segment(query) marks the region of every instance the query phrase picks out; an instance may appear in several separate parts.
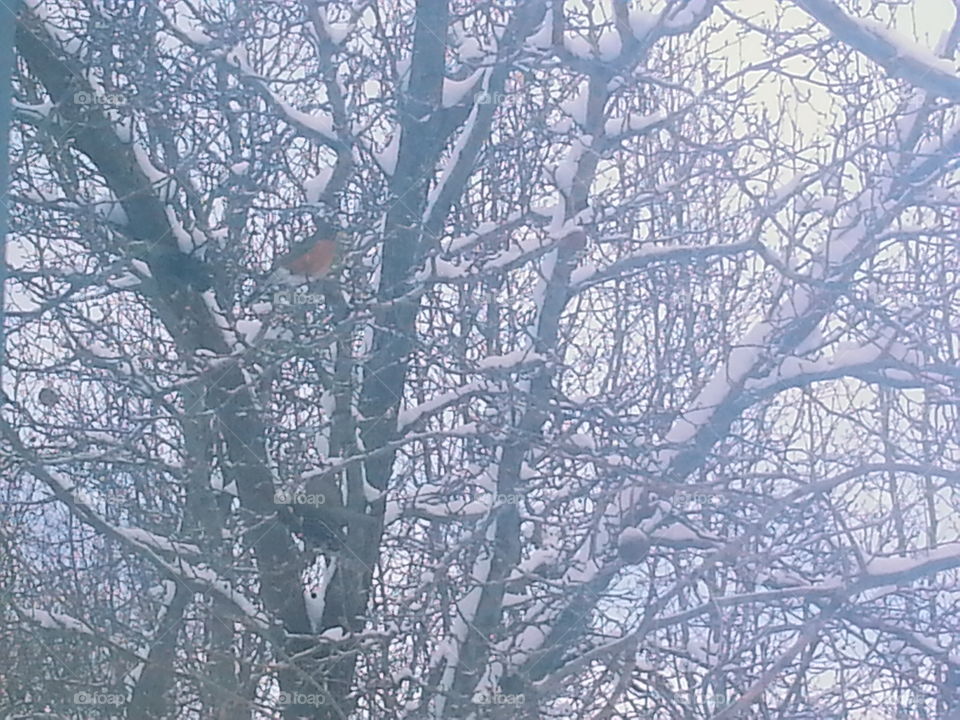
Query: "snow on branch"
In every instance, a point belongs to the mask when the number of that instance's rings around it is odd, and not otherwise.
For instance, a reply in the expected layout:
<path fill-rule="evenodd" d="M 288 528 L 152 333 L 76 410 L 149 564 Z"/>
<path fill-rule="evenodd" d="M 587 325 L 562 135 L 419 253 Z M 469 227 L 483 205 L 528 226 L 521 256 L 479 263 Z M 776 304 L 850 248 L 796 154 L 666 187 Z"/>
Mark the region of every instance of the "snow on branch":
<path fill-rule="evenodd" d="M 597 268 L 591 263 L 585 263 L 571 274 L 572 293 L 580 292 L 608 280 L 622 277 L 625 273 L 634 272 L 656 262 L 665 261 L 679 261 L 716 256 L 735 256 L 756 248 L 757 244 L 751 240 L 746 242 L 710 245 L 662 246 L 645 247 L 628 257 L 617 261 L 603 268 Z"/>
<path fill-rule="evenodd" d="M 477 394 L 485 389 L 485 384 L 481 382 L 470 382 L 418 405 L 404 410 L 398 413 L 397 420 L 398 431 L 402 432 L 426 417 L 442 410 L 458 402 L 463 398 Z"/>
<path fill-rule="evenodd" d="M 797 0 L 797 4 L 824 26 L 838 39 L 866 56 L 884 68 L 891 76 L 900 78 L 935 95 L 945 97 L 956 101 L 960 100 L 960 81 L 953 63 L 938 57 L 912 40 L 874 21 L 849 17 L 834 0 Z"/>
<path fill-rule="evenodd" d="M 516 268 L 531 260 L 537 259 L 547 252 L 566 242 L 574 242 L 577 238 L 571 233 L 567 233 L 561 237 L 554 233 L 546 238 L 533 234 L 515 242 L 505 249 L 479 262 L 459 264 L 443 259 L 435 258 L 428 261 L 428 267 L 421 270 L 415 278 L 417 282 L 432 283 L 451 283 L 471 281 L 482 275 L 492 272 L 505 272 Z M 491 238 L 495 233 L 492 231 L 482 236 Z M 467 236 L 461 242 L 468 242 L 472 236 Z"/>
<path fill-rule="evenodd" d="M 333 127 L 333 119 L 331 115 L 325 113 L 319 114 L 312 114 L 297 110 L 281 99 L 271 90 L 264 85 L 259 84 L 263 91 L 281 112 L 285 120 L 294 127 L 309 135 L 315 136 L 329 143 L 338 144 L 338 139 Z"/>
<path fill-rule="evenodd" d="M 929 575 L 955 568 L 960 567 L 960 542 L 952 542 L 908 556 L 901 555 L 871 558 L 866 565 L 867 575 L 856 584 L 857 589 L 900 583 L 908 583 Z"/>
<path fill-rule="evenodd" d="M 679 34 L 689 32 L 709 17 L 715 4 L 715 0 L 688 0 L 684 5 L 679 4 L 669 7 L 669 14 L 663 24 L 665 34 Z"/>
<path fill-rule="evenodd" d="M 193 588 L 219 595 L 229 603 L 249 625 L 261 632 L 268 632 L 269 623 L 252 603 L 227 581 L 208 568 L 191 565 L 181 557 L 168 561 L 160 553 L 173 553 L 180 549 L 180 543 L 160 542 L 159 536 L 139 529 L 117 527 L 108 522 L 85 503 L 82 490 L 78 490 L 74 483 L 55 469 L 47 466 L 33 455 L 22 443 L 14 430 L 4 421 L 0 419 L 0 428 L 6 441 L 24 458 L 26 469 L 50 488 L 59 500 L 67 504 L 79 519 L 105 536 L 111 537 L 148 560 L 168 574 L 178 577 Z"/>
<path fill-rule="evenodd" d="M 65 614 L 36 609 L 24 608 L 18 611 L 26 618 L 36 623 L 40 626 L 47 629 L 61 629 L 93 637 L 95 633 L 91 627 L 82 621 Z"/>
<path fill-rule="evenodd" d="M 530 349 L 520 349 L 505 354 L 489 356 L 481 359 L 477 364 L 479 369 L 484 370 L 506 370 L 513 369 L 527 365 L 534 364 L 545 360 L 544 356 Z"/>

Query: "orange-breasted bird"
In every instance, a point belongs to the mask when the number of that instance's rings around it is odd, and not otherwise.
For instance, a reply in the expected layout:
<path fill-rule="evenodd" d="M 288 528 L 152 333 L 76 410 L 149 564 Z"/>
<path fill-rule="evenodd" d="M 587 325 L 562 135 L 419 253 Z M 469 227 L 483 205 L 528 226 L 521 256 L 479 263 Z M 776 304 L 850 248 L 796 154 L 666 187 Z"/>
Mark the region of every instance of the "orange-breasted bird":
<path fill-rule="evenodd" d="M 333 265 L 338 252 L 338 242 L 342 240 L 344 234 L 338 232 L 332 238 L 323 233 L 316 233 L 305 241 L 297 244 L 287 253 L 278 258 L 277 267 L 268 278 L 267 284 L 280 283 L 298 286 L 310 281 L 325 277 Z"/>

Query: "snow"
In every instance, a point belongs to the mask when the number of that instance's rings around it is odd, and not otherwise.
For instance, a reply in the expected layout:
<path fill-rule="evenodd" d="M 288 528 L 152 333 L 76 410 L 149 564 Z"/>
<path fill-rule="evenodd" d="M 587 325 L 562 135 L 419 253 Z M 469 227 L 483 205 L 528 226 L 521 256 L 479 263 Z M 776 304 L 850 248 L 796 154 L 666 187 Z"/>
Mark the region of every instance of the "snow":
<path fill-rule="evenodd" d="M 91 627 L 81 621 L 64 614 L 35 609 L 23 609 L 20 611 L 26 617 L 40 625 L 41 627 L 49 629 L 63 629 L 91 636 L 95 634 Z"/>
<path fill-rule="evenodd" d="M 549 246 L 544 244 L 539 236 L 531 235 L 515 242 L 508 248 L 487 261 L 483 266 L 485 270 L 502 268 L 514 265 L 525 258 L 535 257 L 542 249 Z"/>
<path fill-rule="evenodd" d="M 435 717 L 444 719 L 445 696 L 452 687 L 460 657 L 460 648 L 474 627 L 474 622 L 483 592 L 483 588 L 489 577 L 492 557 L 487 553 L 481 552 L 473 566 L 471 576 L 477 584 L 467 592 L 457 604 L 458 613 L 454 615 L 450 631 L 450 636 L 441 643 L 446 666 L 442 674 L 440 686 L 444 691 L 438 698 Z M 488 535 L 494 534 L 496 527 L 496 520 L 490 524 Z"/>
<path fill-rule="evenodd" d="M 233 164 L 229 167 L 232 174 L 239 176 L 243 176 L 247 174 L 250 167 L 250 163 L 246 161 L 242 161 Z"/>
<path fill-rule="evenodd" d="M 471 382 L 444 393 L 439 394 L 432 399 L 416 406 L 400 411 L 397 416 L 398 431 L 402 431 L 406 428 L 416 423 L 425 417 L 434 413 L 464 397 L 478 391 L 483 386 L 477 382 Z"/>
<path fill-rule="evenodd" d="M 399 125 L 394 130 L 389 142 L 382 152 L 375 154 L 375 158 L 383 170 L 384 173 L 391 177 L 395 173 L 397 164 L 402 131 Z"/>
<path fill-rule="evenodd" d="M 529 348 L 524 350 L 518 350 L 501 355 L 489 356 L 481 359 L 476 363 L 479 370 L 501 370 L 539 361 L 545 358 Z"/>
<path fill-rule="evenodd" d="M 511 657 L 511 662 L 516 666 L 522 666 L 529 654 L 539 649 L 543 644 L 547 638 L 547 634 L 545 630 L 538 625 L 530 624 L 525 627 L 516 640 L 515 649 Z"/>
<path fill-rule="evenodd" d="M 491 221 L 486 221 L 479 224 L 473 232 L 451 239 L 445 243 L 447 253 L 456 253 L 473 246 L 481 239 L 495 234 L 499 229 L 504 228 L 504 225 Z M 522 215 L 518 212 L 507 219 L 506 223 L 516 222 Z"/>
<path fill-rule="evenodd" d="M 577 58 L 587 60 L 592 59 L 593 55 L 593 49 L 589 42 L 584 38 L 580 36 L 573 36 L 565 35 L 563 39 L 564 46 L 567 51 Z"/>
<path fill-rule="evenodd" d="M 437 202 L 443 194 L 455 174 L 467 145 L 476 130 L 479 105 L 474 105 L 473 109 L 465 122 L 455 143 L 451 153 L 440 173 L 440 179 L 430 191 L 426 208 L 423 214 L 423 222 L 429 225 Z"/>
<path fill-rule="evenodd" d="M 569 196 L 572 192 L 573 184 L 579 168 L 581 158 L 588 149 L 581 138 L 574 138 L 564 158 L 558 165 L 554 172 L 554 176 L 558 187 L 565 196 Z"/>
<path fill-rule="evenodd" d="M 805 176 L 799 174 L 792 177 L 777 189 L 772 192 L 770 196 L 771 205 L 777 206 L 783 203 L 795 194 L 797 190 L 806 180 Z"/>
<path fill-rule="evenodd" d="M 674 522 L 664 527 L 653 528 L 653 518 L 649 518 L 641 524 L 641 529 L 647 531 L 652 541 L 656 544 L 660 544 L 679 548 L 714 549 L 724 544 L 725 540 L 721 537 L 702 529 L 694 529 L 680 522 Z"/>
<path fill-rule="evenodd" d="M 132 147 L 138 166 L 150 182 L 156 186 L 168 180 L 168 175 L 155 167 L 152 163 L 147 152 L 140 143 L 133 143 Z"/>
<path fill-rule="evenodd" d="M 467 61 L 478 60 L 486 57 L 487 53 L 482 47 L 480 42 L 476 38 L 470 37 L 462 41 L 456 51 L 461 61 Z"/>
<path fill-rule="evenodd" d="M 460 80 L 456 80 L 448 78 L 444 79 L 442 104 L 444 108 L 450 108 L 461 104 L 465 96 L 472 92 L 477 85 L 483 78 L 486 71 L 480 68 L 464 79 Z"/>
<path fill-rule="evenodd" d="M 301 111 L 291 106 L 268 89 L 267 91 L 272 97 L 274 101 L 291 124 L 304 128 L 326 139 L 335 141 L 337 139 L 334 132 L 333 119 L 329 113 L 311 114 Z"/>
<path fill-rule="evenodd" d="M 263 328 L 263 323 L 258 320 L 251 320 L 237 319 L 235 328 L 237 332 L 246 344 L 250 345 L 259 334 Z"/>
<path fill-rule="evenodd" d="M 758 365 L 763 350 L 771 345 L 777 328 L 808 312 L 813 296 L 808 285 L 800 285 L 787 295 L 772 312 L 770 319 L 757 322 L 734 347 L 689 408 L 680 414 L 664 439 L 669 443 L 680 444 L 692 440 L 702 428 L 708 424 L 717 408 L 729 398 L 734 389 L 742 384 Z M 873 201 L 878 188 L 870 187 L 848 211 L 848 223 L 838 222 L 838 229 L 827 238 L 819 255 L 829 259 L 829 263 L 822 262 L 811 270 L 812 277 L 817 280 L 829 277 L 866 238 L 866 220 L 863 214 L 857 211 L 859 204 Z M 862 363 L 869 354 L 876 354 L 876 349 L 862 348 L 862 356 L 844 358 L 844 362 Z M 661 453 L 661 462 L 669 462 L 676 455 L 671 450 Z M 787 182 L 787 188 L 795 187 L 797 179 Z"/>
<path fill-rule="evenodd" d="M 664 24 L 666 28 L 674 32 L 684 32 L 694 27 L 709 15 L 712 10 L 711 4 L 712 0 L 687 0 L 686 4 L 678 11 L 671 14 Z"/>
<path fill-rule="evenodd" d="M 165 20 L 177 35 L 184 39 L 189 43 L 197 47 L 207 47 L 213 44 L 213 39 L 208 35 L 197 25 L 185 25 L 181 23 L 182 17 L 175 20 L 169 16 L 165 16 Z"/>
<path fill-rule="evenodd" d="M 577 433 L 569 437 L 569 441 L 576 447 L 586 450 L 596 450 L 596 444 L 593 437 L 584 433 Z"/>
<path fill-rule="evenodd" d="M 936 56 L 931 49 L 925 47 L 898 31 L 870 18 L 850 18 L 865 30 L 873 34 L 893 46 L 898 57 L 913 60 L 931 70 L 951 74 L 956 73 L 956 66 L 952 61 Z"/>
<path fill-rule="evenodd" d="M 303 594 L 306 612 L 313 633 L 318 634 L 323 626 L 322 620 L 325 603 L 325 596 L 329 583 L 336 571 L 336 563 L 335 559 L 330 562 L 330 566 L 324 568 L 321 580 L 318 584 L 303 589 Z"/>
<path fill-rule="evenodd" d="M 637 8 L 631 8 L 628 15 L 630 28 L 637 40 L 642 41 L 654 30 L 658 23 L 658 15 L 654 13 L 643 11 Z"/>
<path fill-rule="evenodd" d="M 319 636 L 326 640 L 336 642 L 343 640 L 346 636 L 346 632 L 343 627 L 338 625 L 327 629 Z"/>
<path fill-rule="evenodd" d="M 124 537 L 139 545 L 164 552 L 173 553 L 186 556 L 197 556 L 202 555 L 199 547 L 186 543 L 172 541 L 165 537 L 148 531 L 142 528 L 130 527 L 113 527 L 114 532 L 119 536 Z"/>
<path fill-rule="evenodd" d="M 933 549 L 919 552 L 911 556 L 899 556 L 876 557 L 866 563 L 867 572 L 872 576 L 882 576 L 895 575 L 908 576 L 917 571 L 928 571 L 939 566 L 944 568 L 960 566 L 960 542 L 955 542 L 942 545 Z"/>
<path fill-rule="evenodd" d="M 323 195 L 330 180 L 333 174 L 333 167 L 321 169 L 317 174 L 304 181 L 303 185 L 306 203 L 317 204 Z"/>
<path fill-rule="evenodd" d="M 903 78 L 916 87 L 934 95 L 943 96 L 955 100 L 960 98 L 960 78 L 953 63 L 936 55 L 931 49 L 871 18 L 860 18 L 849 16 L 832 1 L 824 0 L 803 0 L 799 5 L 832 32 L 832 34 L 883 67 L 891 76 Z M 905 118 L 908 126 L 913 124 L 915 118 Z"/>
<path fill-rule="evenodd" d="M 534 48 L 543 50 L 549 49 L 552 45 L 553 16 L 551 12 L 546 12 L 544 21 L 537 31 L 527 38 L 527 43 Z"/>
<path fill-rule="evenodd" d="M 692 530 L 681 523 L 677 522 L 666 527 L 658 529 L 653 533 L 653 537 L 659 540 L 666 540 L 680 542 L 699 540 L 699 536 Z"/>
<path fill-rule="evenodd" d="M 625 116 L 608 119 L 605 124 L 604 132 L 607 137 L 614 139 L 621 136 L 641 133 L 655 125 L 664 122 L 668 116 L 662 109 L 648 114 L 630 113 Z"/>
<path fill-rule="evenodd" d="M 733 386 L 742 381 L 766 346 L 766 339 L 773 330 L 769 323 L 761 322 L 754 326 L 743 341 L 732 349 L 725 365 L 721 366 L 698 395 L 690 409 L 679 416 L 665 437 L 666 442 L 680 444 L 691 440 L 697 433 L 711 418 L 716 408 L 729 394 Z"/>
<path fill-rule="evenodd" d="M 598 55 L 601 60 L 607 62 L 611 62 L 617 59 L 620 55 L 622 51 L 622 41 L 618 32 L 609 27 L 600 37 L 598 43 Z"/>
<path fill-rule="evenodd" d="M 180 251 L 185 254 L 190 254 L 197 248 L 193 237 L 186 230 L 177 216 L 173 207 L 169 205 L 165 205 L 164 210 L 171 230 Z"/>
<path fill-rule="evenodd" d="M 597 274 L 598 269 L 596 265 L 593 261 L 587 260 L 575 269 L 570 276 L 570 282 L 571 286 L 577 286 L 587 281 Z"/>
<path fill-rule="evenodd" d="M 342 23 L 332 22 L 326 14 L 322 14 L 321 18 L 324 30 L 331 43 L 336 46 L 342 45 L 350 33 L 353 29 L 353 25 L 349 23 Z"/>
<path fill-rule="evenodd" d="M 106 281 L 109 286 L 119 290 L 124 290 L 136 287 L 142 284 L 142 279 L 128 273 L 114 278 L 110 278 Z"/>
<path fill-rule="evenodd" d="M 592 546 L 588 543 L 584 543 L 580 547 L 570 562 L 570 566 L 564 576 L 564 580 L 577 585 L 590 583 L 597 577 L 601 569 L 597 560 L 590 556 L 593 550 Z"/>
<path fill-rule="evenodd" d="M 242 594 L 238 591 L 234 590 L 230 583 L 219 576 L 211 569 L 191 566 L 179 558 L 176 563 L 162 563 L 170 572 L 187 580 L 197 581 L 220 594 L 226 599 L 249 620 L 256 622 L 261 629 L 265 629 L 268 625 L 254 605 Z"/>
<path fill-rule="evenodd" d="M 561 104 L 561 110 L 578 124 L 583 126 L 586 122 L 589 98 L 589 83 L 582 81 L 579 86 L 577 93 L 568 100 Z"/>
<path fill-rule="evenodd" d="M 442 259 L 433 258 L 429 262 L 432 267 L 426 267 L 415 276 L 416 282 L 427 282 L 461 280 L 519 264 L 525 260 L 534 258 L 545 248 L 551 246 L 542 242 L 540 236 L 531 235 L 515 242 L 508 248 L 498 253 L 478 267 L 466 263 L 458 264 Z"/>
<path fill-rule="evenodd" d="M 835 197 L 828 196 L 824 196 L 811 203 L 811 208 L 826 213 L 830 213 L 837 209 L 838 202 Z"/>
<path fill-rule="evenodd" d="M 18 112 L 37 115 L 44 118 L 48 117 L 50 112 L 54 108 L 54 104 L 50 101 L 46 101 L 38 104 L 30 104 L 24 103 L 14 98 L 12 102 L 13 106 Z"/>
<path fill-rule="evenodd" d="M 147 595 L 158 602 L 163 605 L 168 605 L 174 598 L 176 590 L 176 585 L 173 580 L 167 579 L 161 581 L 147 590 Z"/>
<path fill-rule="evenodd" d="M 97 357 L 109 360 L 115 360 L 121 357 L 113 350 L 99 341 L 92 341 L 86 345 L 86 350 Z"/>

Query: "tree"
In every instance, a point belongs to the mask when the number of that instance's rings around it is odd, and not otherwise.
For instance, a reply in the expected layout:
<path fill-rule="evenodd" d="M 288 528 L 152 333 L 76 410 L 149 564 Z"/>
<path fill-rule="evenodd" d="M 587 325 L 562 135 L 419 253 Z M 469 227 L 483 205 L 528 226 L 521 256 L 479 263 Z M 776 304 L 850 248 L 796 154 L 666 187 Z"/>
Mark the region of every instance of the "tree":
<path fill-rule="evenodd" d="M 758 9 L 753 2 L 342 1 L 77 3 L 29 2 L 17 21 L 5 400 L 0 426 L 4 478 L 2 710 L 6 716 L 292 718 L 785 718 L 945 716 L 958 706 L 956 496 L 960 267 L 956 237 L 956 49 L 960 26 L 954 19 L 934 53 L 903 33 L 911 8 L 879 1 L 865 18 L 852 4 L 805 0 Z M 312 237 L 339 243 L 332 272 L 293 291 L 273 283 L 277 260 Z"/>

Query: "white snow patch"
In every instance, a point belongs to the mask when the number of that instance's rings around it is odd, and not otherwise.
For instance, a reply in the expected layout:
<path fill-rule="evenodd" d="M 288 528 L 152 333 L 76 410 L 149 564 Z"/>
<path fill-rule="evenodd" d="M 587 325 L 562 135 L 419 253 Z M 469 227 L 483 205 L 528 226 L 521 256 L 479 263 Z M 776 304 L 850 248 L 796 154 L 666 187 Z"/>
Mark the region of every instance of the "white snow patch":
<path fill-rule="evenodd" d="M 549 49 L 552 45 L 553 21 L 553 16 L 551 12 L 547 12 L 543 23 L 534 34 L 530 35 L 527 39 L 527 44 L 537 49 Z"/>
<path fill-rule="evenodd" d="M 575 179 L 579 168 L 580 160 L 583 155 L 588 149 L 581 138 L 574 138 L 573 142 L 564 158 L 558 165 L 554 173 L 558 187 L 565 195 L 569 196 L 572 191 L 573 183 Z"/>
<path fill-rule="evenodd" d="M 618 32 L 611 28 L 604 32 L 600 37 L 598 43 L 598 53 L 601 60 L 608 62 L 616 60 L 620 55 L 622 51 L 622 41 Z"/>
<path fill-rule="evenodd" d="M 527 349 L 525 350 L 518 350 L 501 355 L 490 356 L 480 359 L 477 364 L 477 367 L 482 370 L 491 370 L 495 369 L 500 370 L 508 368 L 515 367 L 524 363 L 530 363 L 541 360 L 544 357 L 531 350 Z"/>
<path fill-rule="evenodd" d="M 473 90 L 482 79 L 485 72 L 482 68 L 462 80 L 444 79 L 443 92 L 443 98 L 442 103 L 444 108 L 449 108 L 462 104 L 463 98 Z"/>
<path fill-rule="evenodd" d="M 383 170 L 388 176 L 392 176 L 396 171 L 402 131 L 399 125 L 395 129 L 389 142 L 382 152 L 375 154 L 375 158 Z"/>
<path fill-rule="evenodd" d="M 637 8 L 632 8 L 628 16 L 630 28 L 636 38 L 640 41 L 644 40 L 647 36 L 656 26 L 658 22 L 658 15 L 654 13 L 643 11 Z"/>
<path fill-rule="evenodd" d="M 593 55 L 593 49 L 590 43 L 584 38 L 580 36 L 564 36 L 563 41 L 565 49 L 575 57 L 586 60 L 592 59 Z"/>
<path fill-rule="evenodd" d="M 317 203 L 323 195 L 330 180 L 333 174 L 333 168 L 323 168 L 314 176 L 306 180 L 303 185 L 306 202 L 312 204 Z"/>
<path fill-rule="evenodd" d="M 461 61 L 468 61 L 481 59 L 486 57 L 487 53 L 483 48 L 480 42 L 475 37 L 468 37 L 460 44 L 456 51 Z"/>
<path fill-rule="evenodd" d="M 625 135 L 640 133 L 657 124 L 666 121 L 667 115 L 662 109 L 646 115 L 632 112 L 625 116 L 608 119 L 605 123 L 604 130 L 605 134 L 612 139 Z"/>
<path fill-rule="evenodd" d="M 894 29 L 890 28 L 875 20 L 868 18 L 857 18 L 850 16 L 851 20 L 861 25 L 861 27 L 885 41 L 895 48 L 898 56 L 913 60 L 928 67 L 932 70 L 952 74 L 956 73 L 956 66 L 952 61 L 939 57 L 930 49 L 921 45 L 911 38 Z"/>
<path fill-rule="evenodd" d="M 325 33 L 333 45 L 339 46 L 344 42 L 353 29 L 353 25 L 349 23 L 342 23 L 332 22 L 325 13 L 321 18 Z"/>
<path fill-rule="evenodd" d="M 580 83 L 577 94 L 561 104 L 561 110 L 570 117 L 577 123 L 581 125 L 585 125 L 586 121 L 589 97 L 589 83 L 584 81 Z"/>

